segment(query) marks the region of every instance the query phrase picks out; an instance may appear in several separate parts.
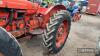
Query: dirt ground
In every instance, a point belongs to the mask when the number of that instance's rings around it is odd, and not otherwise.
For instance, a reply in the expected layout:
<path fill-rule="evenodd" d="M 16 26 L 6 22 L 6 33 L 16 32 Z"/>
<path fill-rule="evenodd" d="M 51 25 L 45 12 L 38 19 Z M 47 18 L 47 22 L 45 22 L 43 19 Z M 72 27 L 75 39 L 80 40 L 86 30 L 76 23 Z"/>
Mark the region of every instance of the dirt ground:
<path fill-rule="evenodd" d="M 87 48 L 87 49 L 91 48 L 92 49 L 86 51 L 94 51 L 92 50 L 96 47 L 96 43 L 98 39 L 99 36 L 100 38 L 100 16 L 86 15 L 82 15 L 82 17 L 80 21 L 72 23 L 72 25 L 71 29 L 70 34 L 66 43 L 64 47 L 58 54 L 54 55 L 48 55 L 51 56 L 94 56 L 94 52 L 91 52 L 87 53 L 87 52 L 85 53 L 83 52 L 84 53 L 80 52 L 84 49 L 78 49 L 81 48 Z M 42 43 L 42 36 L 33 36 L 33 39 L 29 40 L 24 39 L 20 39 L 19 41 L 22 47 L 23 52 L 23 56 L 47 56 L 45 55 L 44 54 L 45 50 L 43 49 L 45 49 Z"/>

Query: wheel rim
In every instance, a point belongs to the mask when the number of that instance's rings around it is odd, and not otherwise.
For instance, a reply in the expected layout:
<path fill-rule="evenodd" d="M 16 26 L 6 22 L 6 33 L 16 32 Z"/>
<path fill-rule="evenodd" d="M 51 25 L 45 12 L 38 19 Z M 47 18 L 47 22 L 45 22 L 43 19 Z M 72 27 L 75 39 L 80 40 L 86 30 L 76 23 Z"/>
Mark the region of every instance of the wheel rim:
<path fill-rule="evenodd" d="M 64 44 L 66 39 L 68 35 L 68 23 L 65 21 L 64 20 L 62 24 L 60 24 L 60 27 L 59 25 L 58 30 L 56 36 L 56 47 L 59 48 Z"/>
<path fill-rule="evenodd" d="M 0 52 L 0 56 L 4 56 L 4 54 Z"/>

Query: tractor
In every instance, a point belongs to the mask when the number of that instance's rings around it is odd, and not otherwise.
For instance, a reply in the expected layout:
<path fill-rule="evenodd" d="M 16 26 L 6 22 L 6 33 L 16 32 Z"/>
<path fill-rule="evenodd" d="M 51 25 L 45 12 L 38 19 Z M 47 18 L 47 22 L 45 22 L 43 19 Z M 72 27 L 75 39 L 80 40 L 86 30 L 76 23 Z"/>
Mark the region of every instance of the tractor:
<path fill-rule="evenodd" d="M 55 54 L 59 52 L 63 47 L 65 45 L 65 41 L 66 42 L 70 31 L 71 25 L 71 16 L 69 12 L 68 12 L 66 7 L 62 5 L 59 4 L 59 5 L 52 6 L 48 8 L 41 7 L 39 4 L 31 2 L 27 0 L 0 0 L 0 56 L 22 56 L 22 51 L 19 44 L 17 40 L 19 37 L 19 39 L 28 35 L 28 34 L 31 35 L 35 35 L 42 34 L 44 36 L 43 39 L 43 43 L 46 47 L 47 48 L 49 53 L 51 54 Z"/>

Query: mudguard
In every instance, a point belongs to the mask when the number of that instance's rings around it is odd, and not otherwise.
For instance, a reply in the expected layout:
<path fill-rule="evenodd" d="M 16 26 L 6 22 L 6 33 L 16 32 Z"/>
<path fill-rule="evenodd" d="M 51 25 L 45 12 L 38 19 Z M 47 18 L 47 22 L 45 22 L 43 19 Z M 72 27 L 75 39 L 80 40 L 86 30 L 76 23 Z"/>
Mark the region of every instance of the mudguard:
<path fill-rule="evenodd" d="M 8 33 L 5 29 L 0 27 L 0 53 L 1 53 L 5 56 L 22 56 L 22 54 L 19 43 L 17 41 L 12 34 Z"/>

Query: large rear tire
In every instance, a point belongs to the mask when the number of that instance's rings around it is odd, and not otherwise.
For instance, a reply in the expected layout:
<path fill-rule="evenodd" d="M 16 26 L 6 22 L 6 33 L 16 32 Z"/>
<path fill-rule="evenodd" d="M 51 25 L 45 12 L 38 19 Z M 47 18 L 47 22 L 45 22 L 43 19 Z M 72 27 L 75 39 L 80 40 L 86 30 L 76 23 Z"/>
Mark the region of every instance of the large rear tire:
<path fill-rule="evenodd" d="M 19 45 L 17 41 L 14 37 L 14 36 L 9 33 L 3 28 L 0 27 L 0 55 L 3 56 L 22 56 L 22 53 Z"/>
<path fill-rule="evenodd" d="M 69 12 L 66 11 L 66 10 L 63 10 L 59 11 L 54 15 L 50 18 L 50 20 L 46 25 L 46 31 L 45 29 L 44 34 L 43 41 L 44 39 L 44 44 L 47 48 L 49 53 L 51 54 L 55 54 L 59 52 L 63 47 L 68 37 L 68 35 L 70 30 L 71 22 L 71 18 Z"/>

